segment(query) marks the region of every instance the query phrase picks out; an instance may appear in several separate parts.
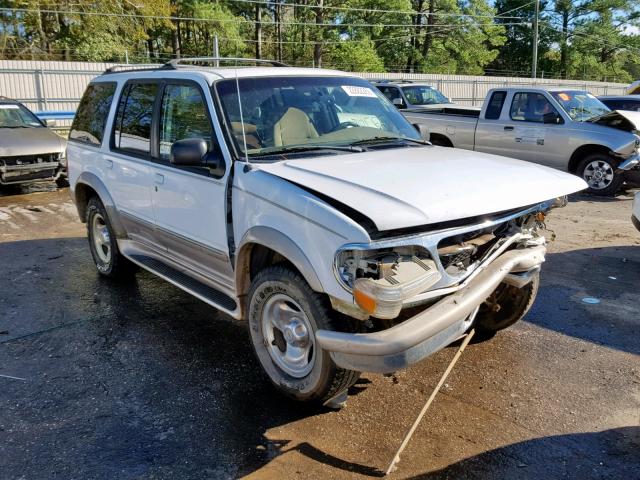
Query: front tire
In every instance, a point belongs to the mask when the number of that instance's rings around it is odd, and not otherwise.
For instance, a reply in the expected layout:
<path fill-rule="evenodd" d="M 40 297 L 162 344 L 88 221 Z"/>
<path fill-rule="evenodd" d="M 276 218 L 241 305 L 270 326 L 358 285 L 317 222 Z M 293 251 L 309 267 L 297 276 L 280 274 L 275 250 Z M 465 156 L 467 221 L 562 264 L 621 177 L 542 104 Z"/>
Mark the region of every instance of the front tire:
<path fill-rule="evenodd" d="M 531 282 L 521 288 L 516 287 L 502 282 L 488 299 L 481 305 L 475 320 L 474 327 L 481 338 L 485 339 L 493 337 L 499 331 L 508 328 L 523 318 L 529 311 L 535 301 L 539 287 L 539 272 L 532 276 Z"/>
<path fill-rule="evenodd" d="M 248 319 L 253 349 L 262 368 L 274 386 L 284 394 L 298 401 L 325 403 L 345 391 L 357 381 L 360 372 L 343 369 L 335 365 L 328 352 L 316 347 L 315 332 L 320 329 L 335 329 L 333 323 L 334 313 L 323 296 L 313 291 L 298 273 L 282 265 L 274 265 L 260 272 L 253 281 L 248 296 Z"/>
<path fill-rule="evenodd" d="M 615 173 L 619 164 L 618 160 L 605 153 L 593 153 L 585 157 L 578 165 L 577 170 L 577 174 L 583 178 L 587 183 L 589 187 L 587 192 L 594 195 L 605 196 L 614 196 L 620 189 L 624 180 L 622 172 Z"/>
<path fill-rule="evenodd" d="M 87 206 L 86 221 L 88 232 L 88 238 L 91 252 L 96 268 L 100 274 L 107 277 L 114 278 L 132 271 L 131 264 L 120 252 L 117 245 L 116 236 L 104 206 L 99 198 L 94 196 L 89 201 Z"/>

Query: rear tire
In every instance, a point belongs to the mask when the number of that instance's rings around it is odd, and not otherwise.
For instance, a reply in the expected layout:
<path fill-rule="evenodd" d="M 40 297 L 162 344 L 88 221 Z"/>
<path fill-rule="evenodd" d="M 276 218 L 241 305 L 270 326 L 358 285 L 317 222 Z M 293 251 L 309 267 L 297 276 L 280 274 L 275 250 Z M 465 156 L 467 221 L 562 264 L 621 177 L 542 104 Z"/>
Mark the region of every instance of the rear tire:
<path fill-rule="evenodd" d="M 527 314 L 535 301 L 539 286 L 539 273 L 536 273 L 532 278 L 531 282 L 521 288 L 502 283 L 498 287 L 487 300 L 480 307 L 474 323 L 474 327 L 480 339 L 487 339 L 492 337 L 499 331 L 507 328 L 519 321 Z"/>
<path fill-rule="evenodd" d="M 332 360 L 329 353 L 316 346 L 315 332 L 320 329 L 336 330 L 333 319 L 337 316 L 330 308 L 325 297 L 311 289 L 304 279 L 298 273 L 283 265 L 275 265 L 262 270 L 253 281 L 248 294 L 248 319 L 253 348 L 260 365 L 273 385 L 281 392 L 298 401 L 324 403 L 344 392 L 358 380 L 360 373 L 338 367 Z"/>
<path fill-rule="evenodd" d="M 593 195 L 606 196 L 614 196 L 620 189 L 624 180 L 623 172 L 615 173 L 619 165 L 618 160 L 605 153 L 596 152 L 588 155 L 578 164 L 576 172 L 582 178 L 586 181 L 589 187 L 587 192 Z"/>
<path fill-rule="evenodd" d="M 112 278 L 128 274 L 134 271 L 133 265 L 119 251 L 114 231 L 104 206 L 99 198 L 95 196 L 89 199 L 87 207 L 86 220 L 88 232 L 88 238 L 91 252 L 96 268 L 101 275 Z"/>

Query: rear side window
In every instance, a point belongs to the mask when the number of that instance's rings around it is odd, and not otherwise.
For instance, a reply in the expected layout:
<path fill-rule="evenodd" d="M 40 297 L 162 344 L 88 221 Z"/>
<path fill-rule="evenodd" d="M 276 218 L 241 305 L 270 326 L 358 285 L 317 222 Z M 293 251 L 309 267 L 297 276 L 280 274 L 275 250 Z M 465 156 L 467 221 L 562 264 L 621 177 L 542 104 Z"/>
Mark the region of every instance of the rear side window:
<path fill-rule="evenodd" d="M 69 135 L 69 139 L 94 145 L 101 145 L 107 120 L 116 87 L 116 83 L 112 82 L 100 82 L 100 83 L 89 84 L 81 100 L 73 120 Z"/>
<path fill-rule="evenodd" d="M 153 113 L 156 95 L 158 91 L 158 83 L 131 83 L 126 85 L 121 96 L 116 115 L 116 121 L 114 126 L 113 143 L 114 148 L 143 155 L 149 155 L 151 151 L 151 132 Z"/>
<path fill-rule="evenodd" d="M 485 119 L 494 120 L 499 119 L 504 103 L 506 96 L 506 91 L 494 91 L 489 101 L 485 115 Z"/>

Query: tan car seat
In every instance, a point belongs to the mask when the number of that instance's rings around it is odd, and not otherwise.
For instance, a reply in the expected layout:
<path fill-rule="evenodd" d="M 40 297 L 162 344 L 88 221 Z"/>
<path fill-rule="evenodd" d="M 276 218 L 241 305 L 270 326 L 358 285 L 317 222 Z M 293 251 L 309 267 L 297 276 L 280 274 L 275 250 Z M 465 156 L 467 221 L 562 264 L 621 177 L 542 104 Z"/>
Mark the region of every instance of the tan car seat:
<path fill-rule="evenodd" d="M 317 138 L 318 134 L 306 113 L 301 110 L 291 106 L 274 126 L 274 146 L 302 144 L 306 143 L 309 139 Z"/>

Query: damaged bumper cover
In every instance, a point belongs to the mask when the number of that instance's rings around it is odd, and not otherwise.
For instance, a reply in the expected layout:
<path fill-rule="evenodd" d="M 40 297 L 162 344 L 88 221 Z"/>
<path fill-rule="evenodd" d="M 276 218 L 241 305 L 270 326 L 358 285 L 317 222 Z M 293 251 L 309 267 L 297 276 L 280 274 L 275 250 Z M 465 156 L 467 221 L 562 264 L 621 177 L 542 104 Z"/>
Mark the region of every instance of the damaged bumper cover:
<path fill-rule="evenodd" d="M 52 179 L 56 179 L 60 176 L 62 169 L 62 164 L 58 161 L 46 161 L 46 162 L 22 164 L 20 165 L 4 165 L 0 164 L 0 184 L 7 185 L 32 182 Z"/>
<path fill-rule="evenodd" d="M 316 340 L 321 348 L 329 352 L 335 363 L 340 367 L 365 372 L 389 373 L 413 364 L 450 344 L 468 329 L 478 308 L 502 282 L 527 284 L 527 273 L 538 269 L 543 261 L 546 250 L 544 246 L 509 250 L 489 263 L 478 268 L 474 273 L 456 292 L 446 296 L 419 314 L 388 329 L 372 333 L 348 333 L 325 330 L 316 331 Z"/>

